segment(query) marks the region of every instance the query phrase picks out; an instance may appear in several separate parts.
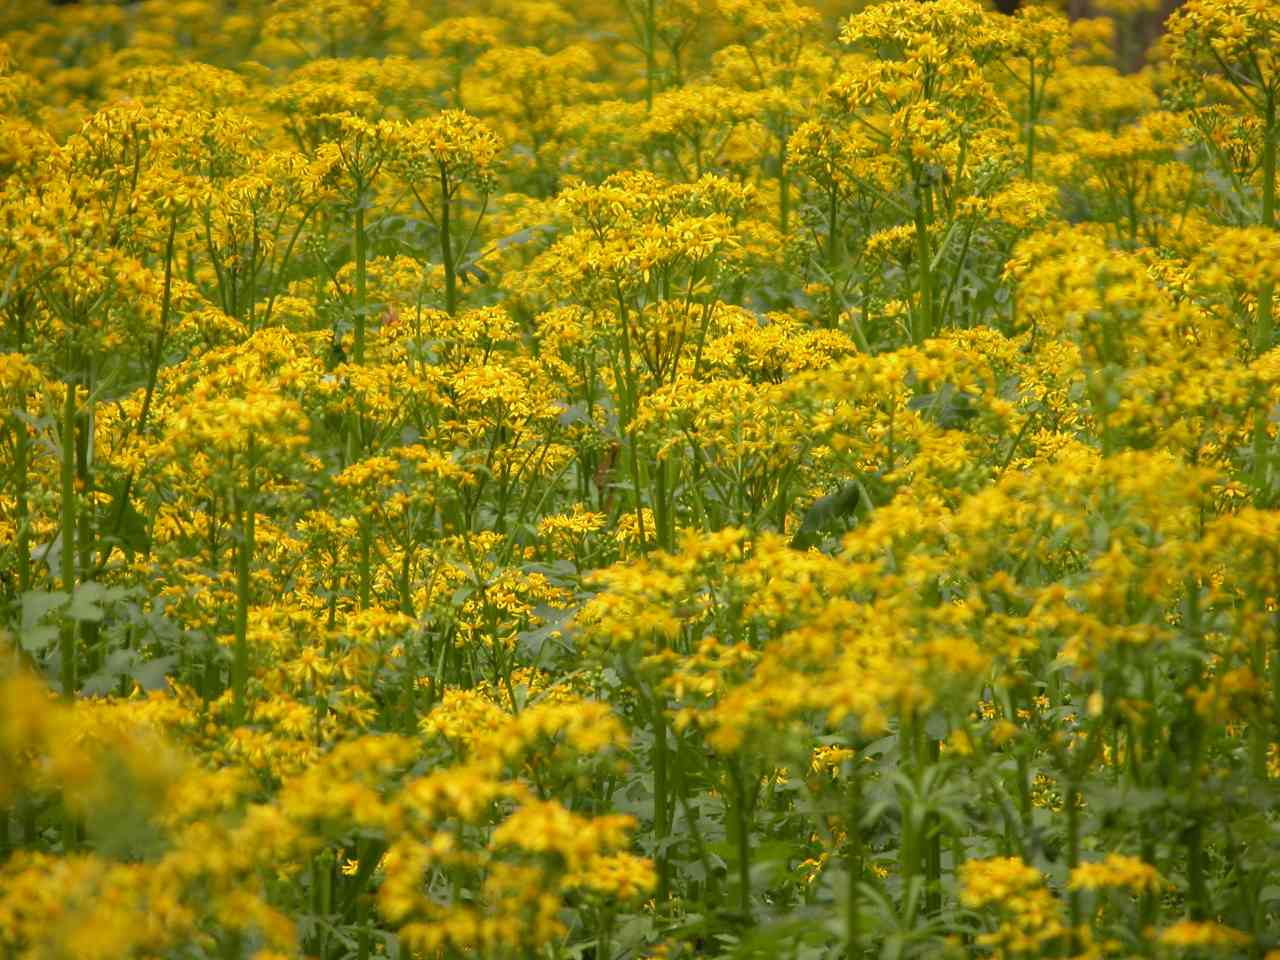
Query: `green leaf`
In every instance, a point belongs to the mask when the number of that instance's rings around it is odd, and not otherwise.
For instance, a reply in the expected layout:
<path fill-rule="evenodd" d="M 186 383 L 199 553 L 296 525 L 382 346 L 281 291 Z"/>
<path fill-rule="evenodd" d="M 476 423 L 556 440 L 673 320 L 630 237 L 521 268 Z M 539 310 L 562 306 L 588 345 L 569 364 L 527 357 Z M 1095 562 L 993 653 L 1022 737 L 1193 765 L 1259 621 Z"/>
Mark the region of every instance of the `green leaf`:
<path fill-rule="evenodd" d="M 20 643 L 22 648 L 29 653 L 36 655 L 43 653 L 58 637 L 58 628 L 48 625 L 41 625 L 24 629 L 20 632 Z"/>
<path fill-rule="evenodd" d="M 122 598 L 126 592 L 119 588 L 112 588 L 93 581 L 87 581 L 76 586 L 70 603 L 67 609 L 67 615 L 75 620 L 97 622 L 102 620 L 104 615 L 103 605 L 112 603 Z"/>
<path fill-rule="evenodd" d="M 820 498 L 811 505 L 793 539 L 790 545 L 796 549 L 806 549 L 817 544 L 821 538 L 822 533 L 830 529 L 838 519 L 852 514 L 861 500 L 860 485 L 855 481 L 844 484 L 835 492 Z"/>
<path fill-rule="evenodd" d="M 126 495 L 122 503 L 118 497 L 108 506 L 106 513 L 109 517 L 119 517 L 116 527 L 116 536 L 125 553 L 131 558 L 138 553 L 147 553 L 150 548 L 150 533 L 146 518 L 134 506 L 131 498 Z"/>
<path fill-rule="evenodd" d="M 37 627 L 39 621 L 51 612 L 67 603 L 69 596 L 65 591 L 30 591 L 22 595 L 22 628 L 24 633 Z"/>

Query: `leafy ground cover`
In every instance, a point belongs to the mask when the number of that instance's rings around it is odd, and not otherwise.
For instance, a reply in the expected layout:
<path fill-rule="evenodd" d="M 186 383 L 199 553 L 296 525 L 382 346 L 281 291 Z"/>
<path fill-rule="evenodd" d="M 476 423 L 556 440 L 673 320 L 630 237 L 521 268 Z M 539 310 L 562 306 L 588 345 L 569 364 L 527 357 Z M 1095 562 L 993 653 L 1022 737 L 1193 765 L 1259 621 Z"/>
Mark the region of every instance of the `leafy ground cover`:
<path fill-rule="evenodd" d="M 50 5 L 16 0 L 0 16 L 0 958 L 447 958 L 1280 957 L 1280 486 L 1275 204 L 1280 8 L 1267 0 L 1189 0 L 1138 73 L 1121 74 L 1143 5 L 1116 1 L 1091 20 L 1035 4 L 1009 18 L 965 0 L 812 6 L 790 0 L 203 1 Z"/>

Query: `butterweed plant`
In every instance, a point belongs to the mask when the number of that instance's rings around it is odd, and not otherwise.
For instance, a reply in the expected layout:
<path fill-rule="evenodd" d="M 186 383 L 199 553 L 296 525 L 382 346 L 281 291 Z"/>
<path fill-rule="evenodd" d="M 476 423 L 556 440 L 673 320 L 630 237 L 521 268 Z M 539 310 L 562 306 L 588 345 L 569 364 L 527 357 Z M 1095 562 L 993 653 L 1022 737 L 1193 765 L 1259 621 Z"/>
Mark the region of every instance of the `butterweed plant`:
<path fill-rule="evenodd" d="M 1187 0 L 1144 59 L 1134 26 L 1158 15 L 1147 0 L 1110 0 L 1075 21 L 1047 1 L 1006 16 L 973 0 L 831 3 L 801 0 L 562 0 L 57 3 L 14 0 L 0 23 L 0 959 L 637 960 L 641 958 L 1280 958 L 1280 513 L 1277 178 L 1280 18 L 1265 0 Z"/>

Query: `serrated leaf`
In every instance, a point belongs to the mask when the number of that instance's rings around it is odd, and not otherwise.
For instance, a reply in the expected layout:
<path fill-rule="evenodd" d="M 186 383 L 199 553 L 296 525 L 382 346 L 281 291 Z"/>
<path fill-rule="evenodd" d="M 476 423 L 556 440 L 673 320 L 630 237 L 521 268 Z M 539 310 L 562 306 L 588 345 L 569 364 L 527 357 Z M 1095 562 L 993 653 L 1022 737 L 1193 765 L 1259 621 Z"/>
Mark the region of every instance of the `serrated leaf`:
<path fill-rule="evenodd" d="M 30 591 L 22 595 L 22 628 L 24 632 L 35 628 L 41 620 L 51 612 L 63 606 L 69 599 L 69 595 L 64 591 Z"/>
<path fill-rule="evenodd" d="M 20 633 L 20 643 L 22 648 L 33 655 L 41 653 L 57 640 L 58 628 L 50 625 L 39 625 L 23 629 Z"/>
<path fill-rule="evenodd" d="M 118 598 L 118 593 L 95 581 L 87 581 L 76 586 L 70 603 L 67 608 L 67 615 L 75 620 L 97 622 L 103 619 L 104 613 L 101 604 Z"/>
<path fill-rule="evenodd" d="M 800 527 L 793 538 L 791 546 L 797 549 L 806 549 L 817 544 L 823 532 L 829 529 L 837 519 L 853 513 L 861 499 L 860 486 L 855 482 L 850 482 L 843 485 L 835 492 L 820 498 L 812 504 L 806 513 Z"/>

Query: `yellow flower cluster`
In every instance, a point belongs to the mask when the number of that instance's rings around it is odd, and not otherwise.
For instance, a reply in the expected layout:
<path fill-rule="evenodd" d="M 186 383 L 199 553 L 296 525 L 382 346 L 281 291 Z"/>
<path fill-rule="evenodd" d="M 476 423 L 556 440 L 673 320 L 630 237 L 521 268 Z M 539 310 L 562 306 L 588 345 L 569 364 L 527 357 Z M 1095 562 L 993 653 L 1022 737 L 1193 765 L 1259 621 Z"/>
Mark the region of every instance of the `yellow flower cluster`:
<path fill-rule="evenodd" d="M 875 0 L 844 9 L 816 0 L 482 0 L 465 6 L 389 0 L 148 0 L 127 4 L 12 0 L 0 12 L 0 958 L 502 959 L 659 957 L 1261 956 L 1280 940 L 1273 885 L 1280 730 L 1280 241 L 1276 205 L 1280 118 L 1280 13 L 1267 0 L 1186 0 L 1143 52 L 1162 12 L 1146 0 L 1100 0 L 1085 19 L 1037 2 L 1006 16 L 978 0 Z"/>

